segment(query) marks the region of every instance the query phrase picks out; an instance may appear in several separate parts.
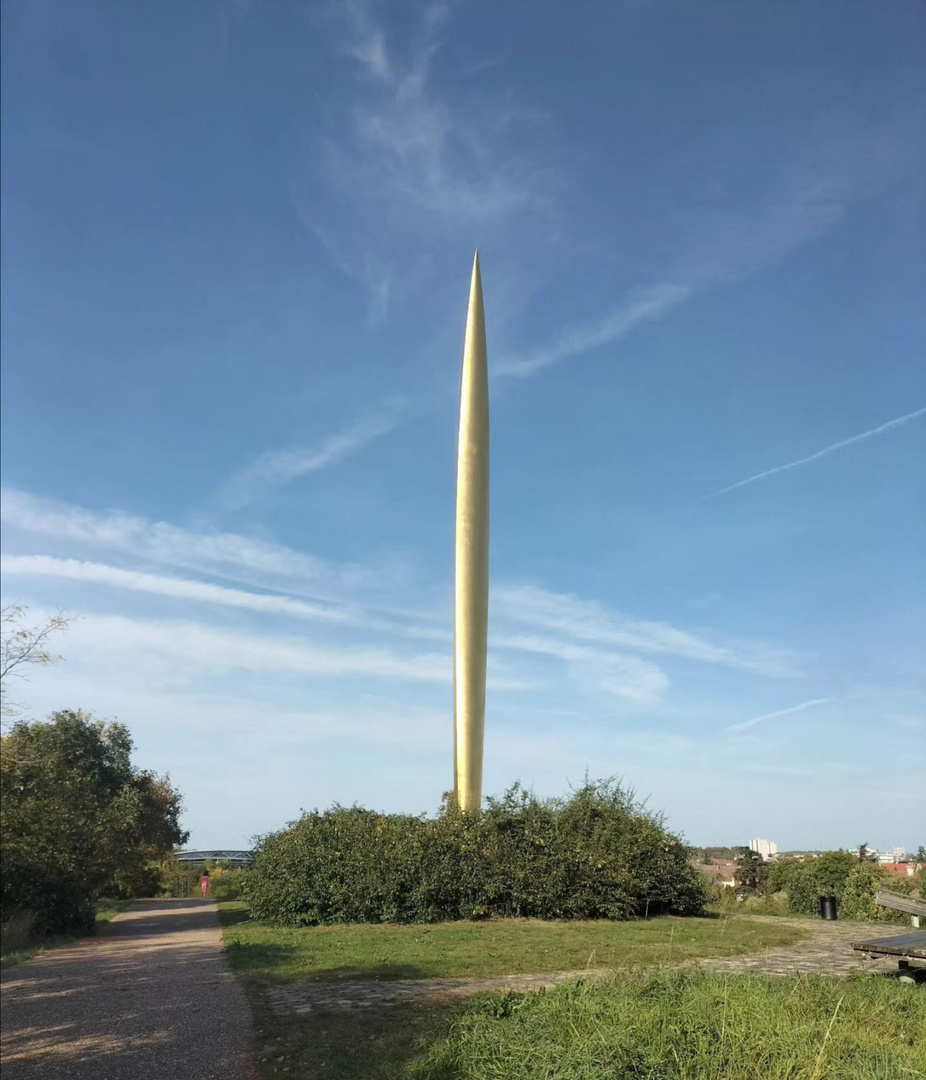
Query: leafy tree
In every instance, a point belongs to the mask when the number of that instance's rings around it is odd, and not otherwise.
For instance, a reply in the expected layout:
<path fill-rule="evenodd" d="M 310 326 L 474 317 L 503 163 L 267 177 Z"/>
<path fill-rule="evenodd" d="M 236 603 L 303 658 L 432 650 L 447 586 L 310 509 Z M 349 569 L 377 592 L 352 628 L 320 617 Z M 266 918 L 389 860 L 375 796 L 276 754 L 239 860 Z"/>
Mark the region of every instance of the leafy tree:
<path fill-rule="evenodd" d="M 848 919 L 878 921 L 883 910 L 875 904 L 874 897 L 884 875 L 877 863 L 870 860 L 861 860 L 849 871 L 841 900 L 841 916 Z"/>
<path fill-rule="evenodd" d="M 812 862 L 814 880 L 821 894 L 826 893 L 835 893 L 840 900 L 849 875 L 858 860 L 851 852 L 839 850 L 824 853 Z"/>
<path fill-rule="evenodd" d="M 769 878 L 769 866 L 758 853 L 747 847 L 739 847 L 737 853 L 735 878 L 743 885 L 754 889 L 758 892 L 764 892 Z"/>
<path fill-rule="evenodd" d="M 6 916 L 14 909 L 32 913 L 34 933 L 61 933 L 92 926 L 96 898 L 119 875 L 130 875 L 147 861 L 162 858 L 187 837 L 178 824 L 182 800 L 167 778 L 136 770 L 131 763 L 132 740 L 124 724 L 98 722 L 82 712 L 66 711 L 54 713 L 48 722 L 18 722 L 2 740 L 0 773 L 0 904 Z"/>
<path fill-rule="evenodd" d="M 174 847 L 187 841 L 188 833 L 179 828 L 179 819 L 182 808 L 182 797 L 171 785 L 169 776 L 159 776 L 149 770 L 134 773 L 133 782 L 138 796 L 136 820 L 126 836 L 127 846 L 117 870 L 106 887 L 107 893 L 125 897 L 148 896 L 157 894 L 161 885 L 162 868 L 166 858 L 172 858 Z"/>
<path fill-rule="evenodd" d="M 858 846 L 857 858 L 859 862 L 877 862 L 877 856 L 870 851 L 868 843 L 866 842 Z"/>
<path fill-rule="evenodd" d="M 768 891 L 772 893 L 783 891 L 788 891 L 792 880 L 804 872 L 806 864 L 798 859 L 779 859 L 770 865 L 767 887 Z"/>

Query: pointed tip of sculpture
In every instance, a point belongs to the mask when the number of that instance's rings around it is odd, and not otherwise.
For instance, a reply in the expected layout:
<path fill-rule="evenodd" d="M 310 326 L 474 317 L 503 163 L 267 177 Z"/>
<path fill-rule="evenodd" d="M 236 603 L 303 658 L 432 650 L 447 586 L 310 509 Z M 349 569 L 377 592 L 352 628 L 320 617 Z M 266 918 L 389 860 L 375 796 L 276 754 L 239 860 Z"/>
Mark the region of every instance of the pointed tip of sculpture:
<path fill-rule="evenodd" d="M 481 295 L 482 284 L 481 286 L 481 272 L 478 247 L 475 252 L 472 271 L 471 286 L 471 295 L 478 291 Z"/>

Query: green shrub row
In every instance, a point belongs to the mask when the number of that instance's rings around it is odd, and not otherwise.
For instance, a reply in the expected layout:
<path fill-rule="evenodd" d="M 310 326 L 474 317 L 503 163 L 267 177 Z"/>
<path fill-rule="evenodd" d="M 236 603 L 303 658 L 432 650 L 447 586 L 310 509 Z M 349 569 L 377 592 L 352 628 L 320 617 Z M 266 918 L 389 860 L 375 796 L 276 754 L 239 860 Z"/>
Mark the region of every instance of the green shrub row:
<path fill-rule="evenodd" d="M 435 818 L 382 814 L 358 807 L 314 811 L 260 842 L 246 878 L 245 894 L 252 916 L 294 926 L 354 922 L 425 922 L 505 916 L 545 918 L 633 918 L 649 913 L 695 914 L 702 910 L 706 895 L 701 875 L 689 864 L 687 851 L 680 839 L 666 830 L 661 817 L 648 811 L 617 783 L 606 781 L 586 784 L 566 799 L 540 800 L 517 784 L 499 799 L 488 798 L 485 812 L 464 815 L 449 796 Z"/>
<path fill-rule="evenodd" d="M 837 897 L 839 917 L 843 919 L 874 921 L 899 924 L 909 922 L 909 915 L 883 908 L 875 904 L 874 895 L 879 889 L 887 888 L 895 892 L 926 898 L 926 877 L 922 872 L 907 878 L 886 875 L 877 863 L 865 860 L 861 861 L 853 852 L 833 851 L 807 862 L 782 861 L 772 865 L 768 886 L 770 892 L 784 891 L 787 895 L 789 911 L 797 914 L 816 915 L 819 911 L 819 896 L 830 893 Z"/>

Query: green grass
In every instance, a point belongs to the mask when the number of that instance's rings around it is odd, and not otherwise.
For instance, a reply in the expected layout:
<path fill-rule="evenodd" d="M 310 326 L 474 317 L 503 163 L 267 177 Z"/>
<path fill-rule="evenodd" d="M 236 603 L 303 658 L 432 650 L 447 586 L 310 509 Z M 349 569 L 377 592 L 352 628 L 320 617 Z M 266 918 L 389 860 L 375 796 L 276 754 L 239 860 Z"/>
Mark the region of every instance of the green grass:
<path fill-rule="evenodd" d="M 598 1080 L 603 1077 L 642 1080 L 900 1080 L 926 1076 L 926 998 L 921 989 L 884 978 L 862 976 L 845 981 L 818 978 L 780 979 L 745 976 L 728 977 L 664 972 L 656 975 L 619 978 L 605 985 L 563 985 L 549 993 L 524 996 L 493 994 L 469 1002 L 434 1041 L 395 1075 L 425 1080 Z"/>
<path fill-rule="evenodd" d="M 80 935 L 48 937 L 39 943 L 17 945 L 14 947 L 4 948 L 0 955 L 0 970 L 7 970 L 37 955 L 77 940 Z M 95 921 L 95 929 L 111 920 L 116 915 L 125 910 L 127 902 L 104 898 L 98 902 Z"/>
<path fill-rule="evenodd" d="M 219 904 L 229 959 L 243 979 L 255 1012 L 259 1067 L 264 1078 L 354 1080 L 724 1080 L 926 1080 L 926 988 L 877 977 L 843 980 L 763 978 L 649 969 L 699 957 L 751 952 L 800 940 L 807 935 L 795 926 L 741 919 L 661 919 L 630 923 L 515 920 L 427 925 L 365 925 L 290 929 L 249 921 L 243 903 Z M 481 994 L 459 1005 L 440 1004 L 426 998 L 401 1006 L 280 1014 L 269 1007 L 266 992 L 280 982 L 366 977 L 375 979 L 490 975 L 600 968 L 616 969 L 613 977 L 567 984 L 539 994 Z"/>
<path fill-rule="evenodd" d="M 218 905 L 228 954 L 235 971 L 259 982 L 352 978 L 377 979 L 482 976 L 657 965 L 701 957 L 733 955 L 790 944 L 803 938 L 803 932 L 793 927 L 734 919 L 662 918 L 636 922 L 508 920 L 401 925 L 393 924 L 342 925 L 291 929 L 247 920 L 245 904 L 230 902 Z"/>
<path fill-rule="evenodd" d="M 564 984 L 551 991 L 525 995 L 498 993 L 479 995 L 456 1007 L 421 1005 L 280 1017 L 268 1009 L 258 986 L 248 985 L 256 1016 L 259 1069 L 265 1080 L 326 1077 L 330 1080 L 813 1080 L 920 1080 L 926 1077 L 926 988 L 871 975 L 836 981 L 817 977 L 771 978 L 663 971 L 654 974 L 624 973 L 607 982 Z"/>

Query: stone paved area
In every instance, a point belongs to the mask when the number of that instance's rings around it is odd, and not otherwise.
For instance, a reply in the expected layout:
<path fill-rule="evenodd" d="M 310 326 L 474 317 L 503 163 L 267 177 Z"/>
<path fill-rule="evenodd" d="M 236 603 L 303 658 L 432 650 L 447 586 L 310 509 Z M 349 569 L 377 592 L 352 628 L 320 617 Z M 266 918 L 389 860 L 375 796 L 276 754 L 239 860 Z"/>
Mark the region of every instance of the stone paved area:
<path fill-rule="evenodd" d="M 897 971 L 897 958 L 868 959 L 865 955 L 851 948 L 851 942 L 890 936 L 900 931 L 896 926 L 858 922 L 827 922 L 797 919 L 784 919 L 773 916 L 751 916 L 752 921 L 785 922 L 810 932 L 811 938 L 795 945 L 782 948 L 765 950 L 761 953 L 731 957 L 705 959 L 699 962 L 702 968 L 718 972 L 749 972 L 768 975 L 792 975 L 812 972 L 835 977 L 844 977 L 854 972 L 887 973 Z"/>
<path fill-rule="evenodd" d="M 99 935 L 33 958 L 5 972 L 0 989 L 2 1038 L 0 1052 L 3 1080 L 250 1080 L 255 1074 L 250 1060 L 251 1014 L 244 992 L 226 964 L 214 902 L 198 900 L 154 900 L 137 902 L 102 929 Z"/>
<path fill-rule="evenodd" d="M 406 980 L 350 980 L 305 982 L 266 988 L 263 995 L 271 1010 L 279 1015 L 302 1014 L 399 1005 L 426 999 L 435 1003 L 461 998 L 482 992 L 497 990 L 524 992 L 552 987 L 558 983 L 583 978 L 599 978 L 608 972 L 599 969 L 591 972 L 582 971 L 472 978 L 441 978 Z"/>
<path fill-rule="evenodd" d="M 270 1009 L 279 1016 L 394 1006 L 419 1001 L 448 1001 L 481 992 L 497 990 L 530 991 L 581 978 L 599 979 L 611 974 L 606 969 L 477 978 L 400 980 L 353 980 L 302 982 L 265 988 L 263 996 Z M 897 928 L 866 923 L 830 922 L 751 915 L 750 920 L 793 925 L 810 934 L 809 938 L 789 947 L 767 950 L 757 954 L 699 960 L 691 963 L 707 970 L 732 973 L 747 972 L 771 975 L 789 975 L 814 972 L 833 977 L 843 977 L 853 972 L 888 973 L 897 971 L 897 959 L 868 959 L 850 948 L 853 941 L 891 935 Z"/>

